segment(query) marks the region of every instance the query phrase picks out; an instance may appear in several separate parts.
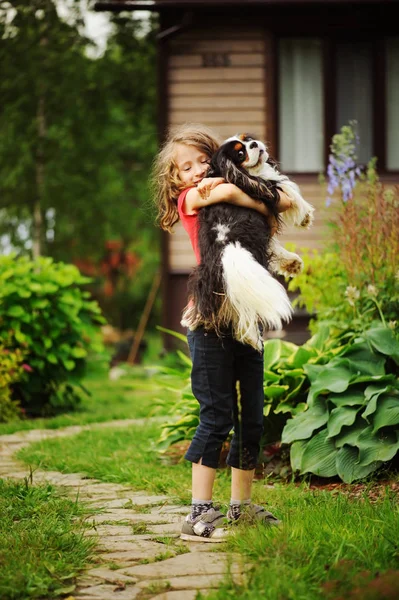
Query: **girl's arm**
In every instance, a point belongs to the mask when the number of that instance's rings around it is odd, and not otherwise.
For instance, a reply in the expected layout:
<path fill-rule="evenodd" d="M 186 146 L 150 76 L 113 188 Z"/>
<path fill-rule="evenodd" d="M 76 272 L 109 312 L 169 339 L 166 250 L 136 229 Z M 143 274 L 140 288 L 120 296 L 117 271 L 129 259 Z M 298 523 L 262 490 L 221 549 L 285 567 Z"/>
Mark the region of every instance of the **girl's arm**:
<path fill-rule="evenodd" d="M 193 188 L 187 193 L 185 200 L 185 214 L 194 214 L 203 207 L 213 204 L 224 202 L 253 209 L 266 216 L 272 216 L 267 208 L 263 203 L 253 199 L 233 184 L 225 183 L 219 183 L 215 188 L 208 190 L 206 187 L 207 195 L 201 189 Z M 283 212 L 291 207 L 291 201 L 288 196 L 279 190 L 280 200 L 278 208 L 279 212 Z"/>

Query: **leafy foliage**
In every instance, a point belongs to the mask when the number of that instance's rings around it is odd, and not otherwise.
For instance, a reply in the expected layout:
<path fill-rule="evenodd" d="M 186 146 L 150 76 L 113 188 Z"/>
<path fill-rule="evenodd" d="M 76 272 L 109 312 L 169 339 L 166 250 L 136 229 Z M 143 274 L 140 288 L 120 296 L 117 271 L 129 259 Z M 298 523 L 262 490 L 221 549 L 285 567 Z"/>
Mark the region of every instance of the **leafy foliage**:
<path fill-rule="evenodd" d="M 386 185 L 379 180 L 376 168 L 376 160 L 372 159 L 367 167 L 365 174 L 360 177 L 355 188 L 352 175 L 350 179 L 350 194 L 345 197 L 344 183 L 339 179 L 334 181 L 334 187 L 340 186 L 343 197 L 337 214 L 332 223 L 332 241 L 323 252 L 314 252 L 305 256 L 305 268 L 303 273 L 297 276 L 289 282 L 289 291 L 299 290 L 298 304 L 306 307 L 310 313 L 316 312 L 318 321 L 333 320 L 343 327 L 347 324 L 360 331 L 365 324 L 370 324 L 376 319 L 380 319 L 399 331 L 399 272 L 397 262 L 399 251 L 399 187 Z M 344 151 L 353 152 L 349 143 L 349 150 L 342 141 L 341 146 L 332 144 L 332 152 L 341 156 Z M 317 331 L 317 322 L 313 321 L 311 325 L 312 331 Z"/>
<path fill-rule="evenodd" d="M 7 2 L 0 3 L 0 59 L 2 66 L 0 85 L 0 243 L 7 239 L 18 254 L 29 254 L 36 237 L 40 242 L 41 254 L 51 256 L 55 261 L 74 262 L 83 259 L 96 267 L 100 265 L 108 241 L 115 239 L 139 258 L 139 267 L 134 277 L 126 280 L 113 298 L 104 298 L 100 271 L 92 290 L 107 314 L 114 318 L 114 324 L 133 329 L 137 324 L 159 262 L 159 236 L 155 227 L 147 182 L 152 160 L 157 148 L 155 35 L 157 24 L 153 17 L 144 24 L 130 14 L 113 17 L 113 28 L 103 56 L 93 56 L 91 45 L 82 33 L 83 20 L 79 0 L 68 2 L 69 19 L 62 18 L 57 0 L 14 0 L 12 10 Z M 159 313 L 159 303 L 154 309 Z"/>
<path fill-rule="evenodd" d="M 391 330 L 378 323 L 341 348 L 336 356 L 323 365 L 305 364 L 304 369 L 310 384 L 307 400 L 308 410 L 287 421 L 282 434 L 282 442 L 291 445 L 291 463 L 294 470 L 303 473 L 312 473 L 325 477 L 339 476 L 343 481 L 348 483 L 366 476 L 394 457 L 399 449 L 399 383 L 398 379 L 399 343 Z"/>
<path fill-rule="evenodd" d="M 90 294 L 81 288 L 90 280 L 81 276 L 76 266 L 53 262 L 51 258 L 40 258 L 36 261 L 31 261 L 25 257 L 0 257 L 0 339 L 7 340 L 11 349 L 23 348 L 29 368 L 24 381 L 18 381 L 13 384 L 13 395 L 30 414 L 41 414 L 63 410 L 74 407 L 80 400 L 76 388 L 84 372 L 88 351 L 92 345 L 96 325 L 105 322 L 97 303 L 90 299 Z"/>
<path fill-rule="evenodd" d="M 0 423 L 5 423 L 17 419 L 21 414 L 18 402 L 13 400 L 11 396 L 11 386 L 25 377 L 22 364 L 23 360 L 23 354 L 19 348 L 11 351 L 0 341 Z"/>

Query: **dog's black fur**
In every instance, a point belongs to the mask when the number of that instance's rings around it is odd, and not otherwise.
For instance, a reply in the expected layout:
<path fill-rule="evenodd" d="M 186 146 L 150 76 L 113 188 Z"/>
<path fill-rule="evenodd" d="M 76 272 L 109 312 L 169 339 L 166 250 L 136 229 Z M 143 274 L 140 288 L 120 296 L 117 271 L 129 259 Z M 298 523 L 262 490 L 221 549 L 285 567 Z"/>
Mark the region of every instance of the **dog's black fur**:
<path fill-rule="evenodd" d="M 188 294 L 205 324 L 212 324 L 217 327 L 217 316 L 225 296 L 221 256 L 226 244 L 238 241 L 242 247 L 249 251 L 262 266 L 267 270 L 272 256 L 269 247 L 271 236 L 271 228 L 268 218 L 255 210 L 227 203 L 218 203 L 202 208 L 198 216 L 199 231 L 198 238 L 201 262 L 191 273 L 188 284 Z M 206 177 L 223 177 L 226 182 L 234 184 L 254 199 L 265 204 L 278 223 L 279 219 L 278 207 L 279 197 L 277 186 L 258 177 L 252 176 L 240 165 L 243 161 L 237 149 L 237 140 L 230 140 L 223 144 L 211 159 L 210 169 Z M 230 229 L 223 242 L 217 241 L 218 231 L 214 229 L 216 224 L 226 225 Z"/>

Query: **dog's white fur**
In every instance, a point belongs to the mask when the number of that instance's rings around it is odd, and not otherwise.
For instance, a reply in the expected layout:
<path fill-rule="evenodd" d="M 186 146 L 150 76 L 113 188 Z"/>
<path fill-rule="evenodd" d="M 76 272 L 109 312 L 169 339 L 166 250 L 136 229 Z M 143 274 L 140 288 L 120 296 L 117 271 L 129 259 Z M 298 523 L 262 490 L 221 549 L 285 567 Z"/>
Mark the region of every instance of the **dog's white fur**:
<path fill-rule="evenodd" d="M 251 252 L 242 247 L 239 242 L 228 244 L 223 252 L 222 259 L 226 296 L 235 312 L 232 319 L 235 334 L 238 341 L 252 345 L 261 351 L 263 343 L 259 333 L 259 321 L 266 329 L 282 329 L 284 321 L 291 321 L 293 309 L 284 287 L 265 269 L 255 259 Z"/>
<path fill-rule="evenodd" d="M 291 208 L 280 214 L 281 221 L 285 225 L 293 225 L 304 228 L 309 228 L 313 222 L 314 216 L 314 207 L 303 198 L 298 185 L 286 176 L 281 174 L 277 169 L 268 162 L 269 156 L 266 145 L 261 141 L 253 139 L 249 141 L 243 141 L 243 135 L 235 135 L 228 139 L 223 143 L 233 140 L 243 143 L 246 148 L 248 158 L 241 165 L 252 175 L 260 177 L 268 181 L 275 182 L 278 186 L 292 202 Z M 276 273 L 287 276 L 292 276 L 299 273 L 303 268 L 303 262 L 299 255 L 285 249 L 276 238 L 274 235 L 271 240 L 271 247 L 274 257 L 269 267 Z"/>

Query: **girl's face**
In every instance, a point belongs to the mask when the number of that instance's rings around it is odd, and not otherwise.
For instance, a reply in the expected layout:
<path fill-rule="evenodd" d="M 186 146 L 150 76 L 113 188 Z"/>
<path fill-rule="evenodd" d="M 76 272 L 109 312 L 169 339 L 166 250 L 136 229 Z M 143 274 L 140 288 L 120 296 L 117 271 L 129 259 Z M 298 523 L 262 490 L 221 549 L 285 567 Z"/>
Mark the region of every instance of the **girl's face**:
<path fill-rule="evenodd" d="M 209 156 L 197 147 L 183 144 L 177 144 L 175 157 L 178 170 L 178 174 L 180 179 L 187 187 L 197 185 L 205 176 L 208 170 L 210 160 Z"/>

